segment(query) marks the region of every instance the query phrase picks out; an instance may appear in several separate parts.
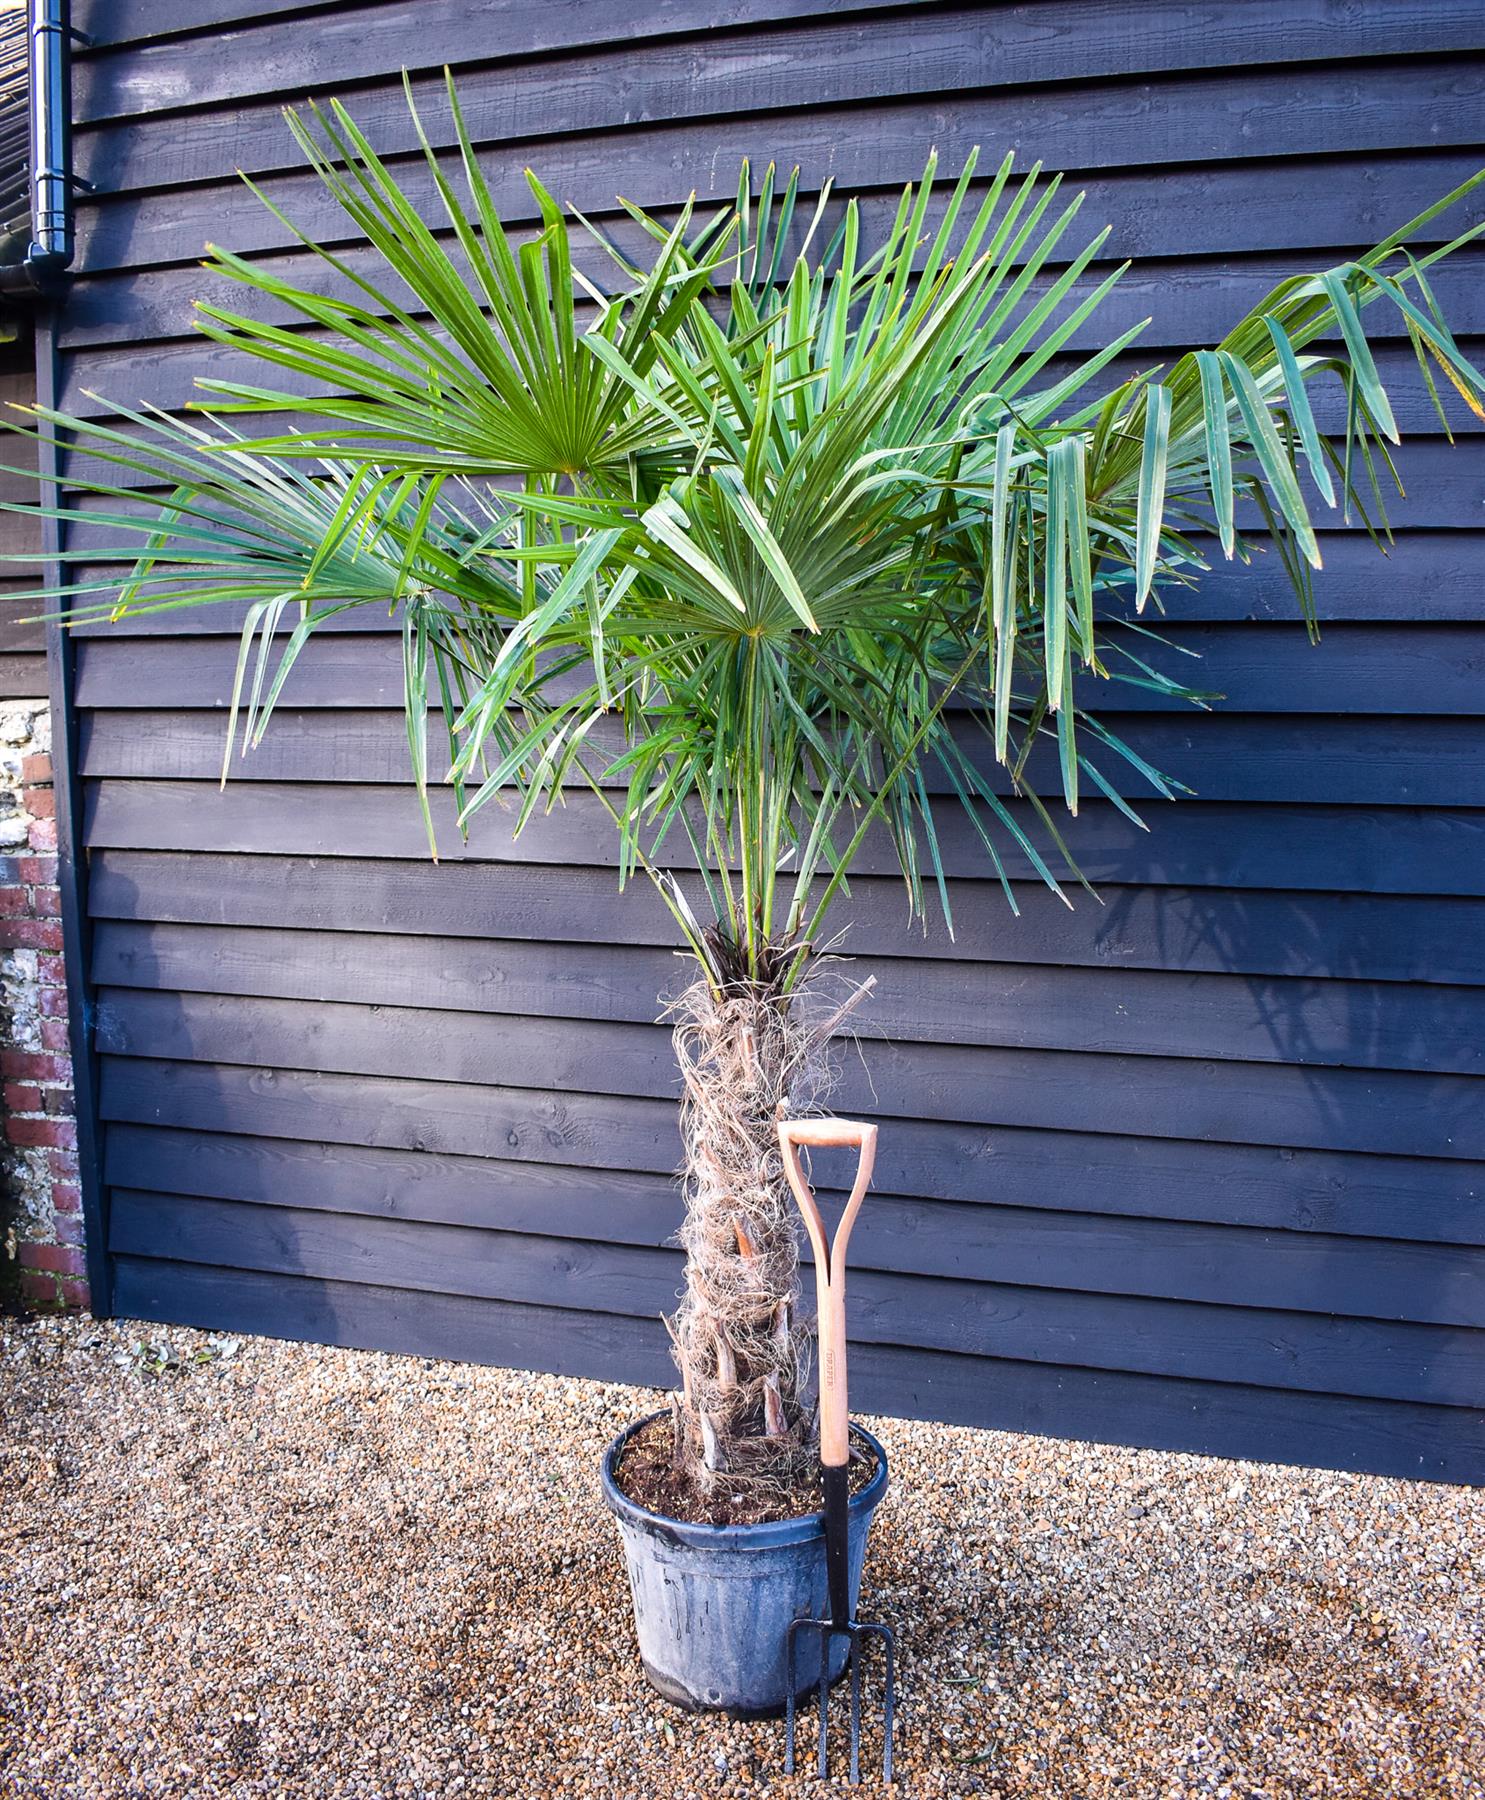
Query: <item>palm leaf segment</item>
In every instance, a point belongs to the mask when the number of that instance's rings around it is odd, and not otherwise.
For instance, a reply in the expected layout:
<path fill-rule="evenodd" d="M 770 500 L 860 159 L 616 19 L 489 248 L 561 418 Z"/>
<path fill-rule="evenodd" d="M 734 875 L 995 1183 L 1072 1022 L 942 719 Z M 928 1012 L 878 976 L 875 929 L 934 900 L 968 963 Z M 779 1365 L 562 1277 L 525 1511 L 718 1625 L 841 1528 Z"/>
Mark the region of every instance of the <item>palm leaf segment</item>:
<path fill-rule="evenodd" d="M 1135 331 L 1078 360 L 1068 350 L 1124 271 L 1084 282 L 1107 234 L 1067 251 L 1081 201 L 1006 161 L 982 183 L 973 156 L 945 195 L 929 167 L 903 194 L 886 239 L 868 251 L 856 202 L 799 213 L 797 172 L 779 192 L 770 167 L 756 196 L 745 164 L 736 202 L 699 224 L 688 205 L 671 225 L 630 206 L 624 243 L 589 228 L 577 247 L 550 196 L 530 177 L 540 228 L 520 245 L 501 223 L 450 86 L 463 200 L 427 142 L 421 194 L 402 188 L 339 107 L 294 128 L 326 187 L 384 264 L 377 281 L 307 238 L 322 285 L 298 287 L 224 251 L 215 264 L 297 325 L 205 307 L 206 334 L 294 377 L 292 387 L 210 382 L 213 410 L 294 413 L 299 429 L 253 439 L 125 412 L 114 427 L 43 412 L 39 434 L 60 434 L 118 476 L 82 482 L 108 510 L 64 511 L 139 547 L 119 598 L 96 602 L 97 580 L 64 587 L 72 618 L 247 601 L 234 704 L 255 742 L 304 643 L 349 608 L 379 604 L 401 617 L 410 752 L 431 837 L 426 742 L 431 694 L 441 708 L 461 824 L 496 794 L 517 794 L 517 826 L 576 782 L 593 791 L 619 827 L 623 870 L 649 869 L 705 962 L 718 932 L 756 961 L 779 935 L 815 933 L 875 822 L 881 825 L 918 915 L 932 884 L 949 905 L 938 823 L 945 798 L 962 811 L 1010 895 L 1006 847 L 1052 888 L 1074 868 L 1033 778 L 1046 760 L 1070 812 L 1089 789 L 1134 816 L 1125 784 L 1175 792 L 1092 708 L 1103 679 L 1201 700 L 1149 658 L 1145 605 L 1201 574 L 1208 542 L 1246 560 L 1245 516 L 1269 533 L 1309 620 L 1315 499 L 1386 534 L 1383 487 L 1398 429 L 1361 318 L 1379 300 L 1400 314 L 1436 406 L 1435 370 L 1478 412 L 1485 383 L 1449 333 L 1426 271 L 1485 226 L 1416 258 L 1406 242 L 1485 179 L 1481 173 L 1354 264 L 1279 286 L 1218 345 L 1088 397 Z M 690 837 L 716 920 L 710 937 L 658 859 L 673 832 Z M 1318 430 L 1310 387 L 1338 380 L 1347 422 L 1337 439 Z M 418 210 L 431 191 L 448 226 L 437 236 Z M 137 508 L 138 487 L 169 490 L 164 507 Z M 603 282 L 580 266 L 601 245 Z"/>

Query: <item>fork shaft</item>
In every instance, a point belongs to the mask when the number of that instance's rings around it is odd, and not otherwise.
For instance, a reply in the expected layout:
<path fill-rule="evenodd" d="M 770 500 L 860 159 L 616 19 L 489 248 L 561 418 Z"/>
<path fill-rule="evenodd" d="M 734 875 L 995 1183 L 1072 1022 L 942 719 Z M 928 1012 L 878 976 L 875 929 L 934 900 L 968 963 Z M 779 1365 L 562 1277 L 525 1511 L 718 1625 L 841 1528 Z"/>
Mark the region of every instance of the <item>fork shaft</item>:
<path fill-rule="evenodd" d="M 829 1603 L 832 1623 L 838 1629 L 848 1628 L 852 1621 L 849 1576 L 848 1473 L 846 1465 L 825 1465 L 822 1469 L 824 1500 L 825 1545 Z"/>

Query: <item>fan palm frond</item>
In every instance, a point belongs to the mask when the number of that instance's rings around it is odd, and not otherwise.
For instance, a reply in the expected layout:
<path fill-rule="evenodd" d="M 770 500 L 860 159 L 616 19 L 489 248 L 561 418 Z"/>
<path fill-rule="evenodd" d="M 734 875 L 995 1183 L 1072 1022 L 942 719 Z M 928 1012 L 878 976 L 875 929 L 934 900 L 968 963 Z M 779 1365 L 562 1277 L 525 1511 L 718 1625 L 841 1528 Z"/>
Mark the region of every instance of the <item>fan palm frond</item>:
<path fill-rule="evenodd" d="M 1168 797 L 1179 790 L 1097 717 L 1099 684 L 1115 681 L 1202 703 L 1144 647 L 1159 631 L 1129 618 L 1202 574 L 1209 549 L 1247 558 L 1256 526 L 1272 536 L 1307 619 L 1324 511 L 1345 509 L 1385 532 L 1380 481 L 1399 433 L 1364 324 L 1372 306 L 1400 316 L 1437 405 L 1436 372 L 1478 412 L 1485 382 L 1452 337 L 1427 272 L 1485 226 L 1420 256 L 1407 243 L 1485 180 L 1484 171 L 1352 264 L 1280 285 L 1217 345 L 1099 393 L 1099 380 L 1137 331 L 1070 357 L 1124 270 L 1093 273 L 1108 234 L 1075 239 L 1082 198 L 1006 159 L 984 183 L 972 156 L 944 193 L 934 163 L 904 191 L 885 241 L 867 251 L 857 203 L 822 195 L 804 219 L 796 173 L 741 179 L 736 202 L 699 221 L 689 203 L 670 225 L 630 206 L 643 255 L 592 232 L 617 277 L 611 293 L 578 274 L 567 221 L 532 176 L 540 231 L 519 245 L 499 216 L 450 86 L 462 199 L 425 136 L 424 178 L 448 225 L 439 235 L 339 105 L 294 126 L 325 187 L 383 264 L 375 280 L 304 237 L 334 279 L 330 295 L 220 250 L 215 265 L 294 324 L 207 307 L 205 334 L 311 391 L 217 380 L 207 384 L 216 411 L 296 414 L 296 430 L 244 438 L 211 412 L 199 426 L 121 409 L 112 425 L 42 411 L 39 426 L 107 467 L 61 515 L 112 534 L 130 574 L 116 594 L 102 577 L 52 590 L 73 620 L 228 602 L 247 605 L 233 702 L 247 741 L 257 741 L 308 638 L 345 608 L 378 604 L 400 618 L 410 754 L 431 836 L 426 739 L 432 700 L 441 711 L 461 823 L 497 794 L 515 793 L 517 827 L 576 782 L 596 793 L 619 829 L 622 873 L 648 868 L 705 966 L 705 931 L 660 862 L 675 833 L 694 847 L 720 932 L 756 959 L 782 935 L 809 942 L 874 829 L 890 844 L 916 915 L 947 888 L 938 815 L 945 802 L 963 810 L 1010 897 L 1008 846 L 1057 892 L 1077 871 L 1033 778 L 1043 743 L 1070 813 L 1089 792 L 1135 816 L 1127 785 Z M 1347 423 L 1336 441 L 1319 431 L 1310 388 L 1338 381 Z"/>

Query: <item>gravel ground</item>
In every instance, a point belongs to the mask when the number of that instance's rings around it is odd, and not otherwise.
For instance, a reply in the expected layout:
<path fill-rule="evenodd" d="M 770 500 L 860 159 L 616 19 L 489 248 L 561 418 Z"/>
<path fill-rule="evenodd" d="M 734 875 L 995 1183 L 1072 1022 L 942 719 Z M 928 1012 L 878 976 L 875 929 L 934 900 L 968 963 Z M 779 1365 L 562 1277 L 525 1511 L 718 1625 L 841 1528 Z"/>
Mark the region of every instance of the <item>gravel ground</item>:
<path fill-rule="evenodd" d="M 0 1346 L 0 1794 L 61 1800 L 178 1796 L 428 1797 L 780 1795 L 816 1784 L 782 1779 L 780 1727 L 685 1717 L 660 1704 L 637 1673 L 616 1532 L 596 1497 L 598 1451 L 652 1396 L 619 1386 L 85 1319 L 5 1325 Z M 898 1625 L 903 1651 L 898 1794 L 1147 1798 L 1485 1795 L 1482 1562 L 1485 1492 L 874 1420 L 894 1460 L 894 1486 L 875 1526 L 863 1611 Z"/>

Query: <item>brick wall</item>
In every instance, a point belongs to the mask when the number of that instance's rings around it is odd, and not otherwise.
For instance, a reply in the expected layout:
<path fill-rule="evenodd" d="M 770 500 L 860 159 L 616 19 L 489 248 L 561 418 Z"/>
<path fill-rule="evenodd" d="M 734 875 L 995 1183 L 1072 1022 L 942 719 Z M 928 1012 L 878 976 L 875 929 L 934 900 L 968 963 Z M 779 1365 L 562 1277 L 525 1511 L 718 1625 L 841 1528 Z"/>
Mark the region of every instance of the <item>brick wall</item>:
<path fill-rule="evenodd" d="M 57 876 L 55 804 L 52 783 L 49 710 L 45 701 L 0 701 L 0 1076 L 3 1080 L 4 1143 L 0 1148 L 0 1300 L 50 1307 L 87 1305 L 66 995 Z"/>

